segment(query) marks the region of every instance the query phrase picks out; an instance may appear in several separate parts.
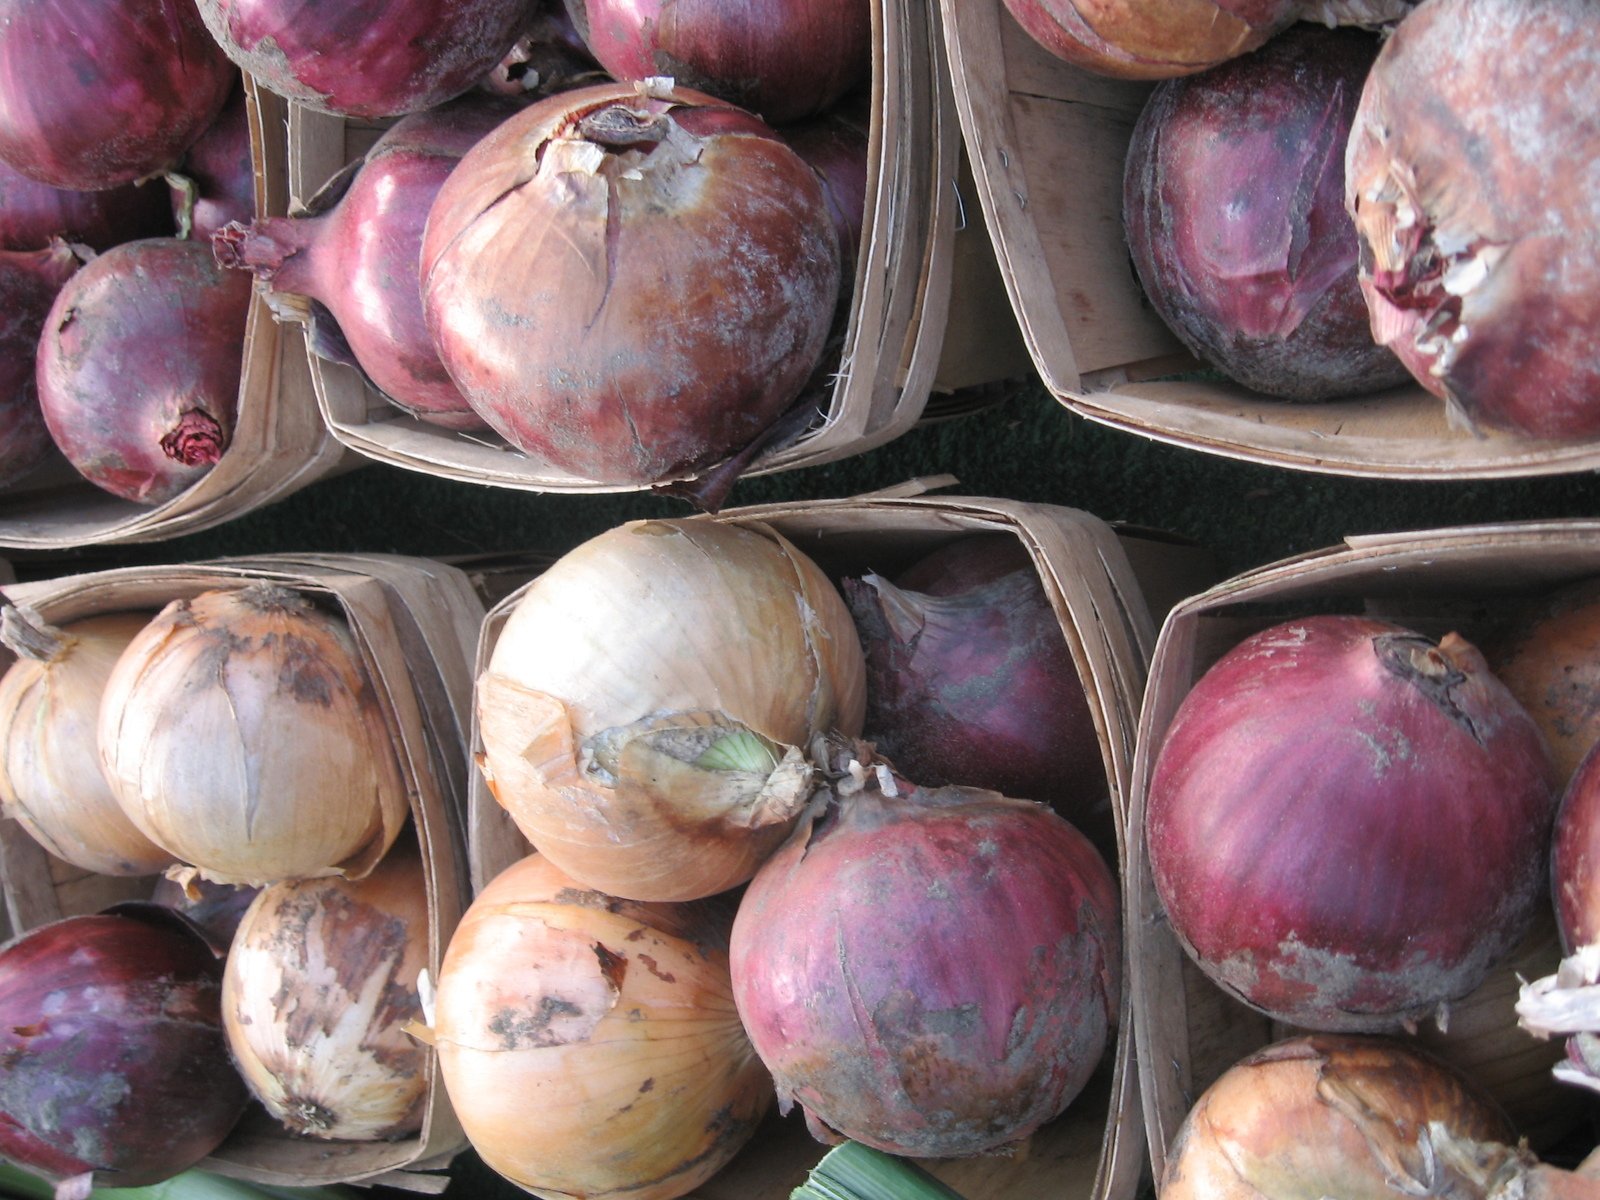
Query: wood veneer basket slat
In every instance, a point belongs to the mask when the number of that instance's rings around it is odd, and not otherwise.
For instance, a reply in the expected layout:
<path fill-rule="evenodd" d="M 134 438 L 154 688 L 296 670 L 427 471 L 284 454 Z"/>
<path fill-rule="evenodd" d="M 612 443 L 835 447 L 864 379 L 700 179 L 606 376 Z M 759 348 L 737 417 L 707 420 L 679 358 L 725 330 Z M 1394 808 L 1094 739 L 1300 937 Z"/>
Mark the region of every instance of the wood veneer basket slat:
<path fill-rule="evenodd" d="M 1101 78 L 1056 59 L 1032 40 L 998 0 L 940 0 L 956 109 L 1006 289 L 1035 366 L 1048 391 L 1069 411 L 1112 427 L 1206 453 L 1309 472 L 1393 479 L 1451 479 L 1517 477 L 1585 471 L 1600 467 L 1600 443 L 1538 440 L 1452 428 L 1442 403 L 1414 383 L 1372 396 L 1305 405 L 1273 400 L 1238 386 L 1194 377 L 1198 366 L 1145 301 L 1126 248 L 1121 217 L 1122 166 L 1135 121 L 1153 85 Z"/>
<path fill-rule="evenodd" d="M 1152 534 L 1115 530 L 1085 512 L 997 499 L 900 495 L 890 492 L 846 500 L 767 505 L 730 511 L 712 519 L 774 528 L 834 576 L 871 570 L 891 573 L 962 533 L 1002 533 L 1019 537 L 1038 568 L 1088 692 L 1099 734 L 1119 842 L 1126 785 L 1131 773 L 1136 716 L 1156 626 L 1152 605 L 1168 603 L 1210 578 L 1210 556 Z M 1036 1133 L 1017 1156 L 932 1162 L 931 1169 L 970 1200 L 1031 1200 L 1043 1196 L 1130 1200 L 1146 1178 L 1141 1106 L 1137 1095 L 1130 996 L 1125 994 L 1119 1036 L 1101 1071 L 1063 1116 Z M 824 1152 L 793 1113 L 787 1120 L 773 1117 L 745 1150 L 693 1195 L 700 1200 L 784 1200 Z M 475 890 L 532 849 L 478 775 L 473 780 L 468 832 Z M 477 655 L 477 672 L 484 670 L 505 620 L 523 589 L 500 590 L 502 598 L 487 611 Z M 473 753 L 482 751 L 475 726 Z"/>
<path fill-rule="evenodd" d="M 271 555 L 170 566 L 132 567 L 9 586 L 3 592 L 12 603 L 31 605 L 54 624 L 117 610 L 157 612 L 167 601 L 266 579 L 295 589 L 345 617 L 374 685 L 401 761 L 428 889 L 429 971 L 435 975 L 451 933 L 470 898 L 465 828 L 471 663 L 484 610 L 468 577 L 439 562 L 388 555 Z M 215 1153 L 200 1165 L 208 1170 L 264 1184 L 293 1187 L 357 1181 L 380 1182 L 417 1191 L 442 1191 L 448 1178 L 434 1173 L 467 1144 L 429 1055 L 428 1100 L 421 1133 L 395 1142 L 323 1141 L 292 1136 L 255 1105 Z M 19 932 L 68 915 L 95 911 L 116 900 L 148 898 L 156 878 L 116 879 L 84 872 L 49 856 L 13 819 L 0 820 L 0 879 L 10 920 Z M 0 650 L 0 670 L 10 663 L 10 654 Z"/>

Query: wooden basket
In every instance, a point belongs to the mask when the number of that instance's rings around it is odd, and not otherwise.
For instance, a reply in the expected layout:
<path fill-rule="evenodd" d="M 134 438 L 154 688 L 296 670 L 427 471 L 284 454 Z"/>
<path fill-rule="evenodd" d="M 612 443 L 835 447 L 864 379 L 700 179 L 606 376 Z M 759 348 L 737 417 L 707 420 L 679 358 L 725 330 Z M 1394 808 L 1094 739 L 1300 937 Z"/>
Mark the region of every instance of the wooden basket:
<path fill-rule="evenodd" d="M 154 613 L 171 600 L 259 580 L 279 582 L 338 610 L 347 622 L 375 687 L 400 757 L 427 880 L 429 921 L 428 969 L 435 977 L 448 939 L 470 898 L 465 841 L 472 658 L 484 609 L 465 574 L 437 562 L 384 555 L 273 555 L 172 566 L 135 567 L 7 586 L 3 592 L 13 603 L 30 605 L 55 625 L 118 609 Z M 207 1170 L 272 1186 L 305 1187 L 361 1180 L 433 1192 L 443 1190 L 448 1177 L 436 1174 L 466 1143 L 429 1053 L 427 1103 L 420 1134 L 393 1142 L 324 1141 L 293 1136 L 255 1103 L 220 1147 L 199 1165 Z M 67 916 L 93 912 L 119 900 L 148 898 L 157 878 L 116 878 L 94 875 L 53 859 L 13 819 L 0 820 L 0 865 L 8 917 L 18 932 Z M 0 670 L 9 665 L 10 655 L 0 647 Z"/>
<path fill-rule="evenodd" d="M 1210 573 L 1210 556 L 1153 535 L 1118 531 L 1078 510 L 993 499 L 902 496 L 893 491 L 847 500 L 775 504 L 732 510 L 712 519 L 775 529 L 835 577 L 871 570 L 891 574 L 957 535 L 981 532 L 1012 534 L 1022 541 L 1039 570 L 1088 693 L 1101 744 L 1120 848 L 1127 783 L 1131 773 L 1136 716 L 1158 612 Z M 1130 995 L 1125 989 L 1116 1046 L 1109 1061 L 1063 1115 L 1037 1132 L 1018 1155 L 926 1163 L 968 1200 L 1035 1200 L 1043 1195 L 1132 1200 L 1146 1171 L 1134 1062 Z M 692 1194 L 699 1200 L 785 1200 L 827 1148 L 810 1138 L 797 1114 L 772 1119 L 728 1166 Z M 532 848 L 475 774 L 467 825 L 475 891 Z M 505 620 L 525 588 L 517 588 L 487 612 L 477 654 L 478 673 L 485 669 Z M 474 753 L 482 751 L 475 726 Z"/>
<path fill-rule="evenodd" d="M 931 0 L 873 0 L 873 49 L 868 192 L 865 223 L 844 350 L 827 407 L 796 441 L 764 452 L 744 474 L 758 474 L 832 461 L 884 443 L 907 431 L 920 417 L 938 368 L 951 286 L 956 164 L 959 137 L 945 82 L 941 44 Z M 435 475 L 477 483 L 536 491 L 601 492 L 641 490 L 644 485 L 602 483 L 534 463 L 491 432 L 454 433 L 415 419 L 389 404 L 355 368 L 312 356 L 310 377 L 325 421 L 337 441 L 366 457 Z M 344 119 L 290 104 L 288 183 L 295 204 L 302 204 L 345 164 L 362 156 L 388 124 Z"/>
<path fill-rule="evenodd" d="M 1170 443 L 1243 460 L 1315 472 L 1368 477 L 1454 479 L 1529 476 L 1591 470 L 1600 465 L 1600 447 L 1591 442 L 1547 441 L 1451 428 L 1442 402 L 1414 384 L 1370 396 L 1307 405 L 1274 400 L 1235 385 L 1173 377 L 1199 367 L 1145 300 L 1126 247 L 1122 218 L 1122 167 L 1133 126 L 1153 85 L 1105 78 L 1071 67 L 1036 44 L 998 0 L 941 0 L 957 112 L 1009 296 L 1037 371 L 1050 393 L 1070 411 L 1107 425 Z"/>
<path fill-rule="evenodd" d="M 1238 1002 L 1203 975 L 1181 947 L 1154 890 L 1145 843 L 1145 803 L 1153 765 L 1179 704 L 1206 669 L 1240 640 L 1279 621 L 1326 611 L 1362 611 L 1436 637 L 1454 629 L 1472 642 L 1515 605 L 1576 579 L 1600 574 L 1600 521 L 1576 520 L 1474 527 L 1347 539 L 1344 545 L 1245 573 L 1180 602 L 1169 612 L 1158 640 L 1140 720 L 1129 815 L 1130 958 L 1141 1091 L 1155 1179 L 1160 1179 L 1173 1136 L 1195 1098 L 1229 1066 L 1258 1047 L 1295 1032 Z M 1418 1043 L 1465 1070 L 1493 1093 L 1535 1148 L 1559 1138 L 1583 1110 L 1576 1090 L 1553 1082 L 1548 1069 L 1562 1051 L 1559 1042 L 1541 1042 L 1514 1029 L 1518 975 L 1529 979 L 1552 973 L 1560 956 L 1552 911 L 1474 994 L 1451 1005 L 1447 1033 L 1429 1023 L 1418 1029 Z"/>
<path fill-rule="evenodd" d="M 227 450 L 215 466 L 178 496 L 159 505 L 143 506 L 111 495 L 81 477 L 59 454 L 35 476 L 0 494 L 0 547 L 63 549 L 86 545 L 156 541 L 204 530 L 282 498 L 347 464 L 351 457 L 330 435 L 318 412 L 302 335 L 275 322 L 258 290 L 249 307 L 236 425 Z M 287 192 L 281 185 L 283 162 L 287 152 L 283 101 L 245 77 L 246 95 L 255 173 L 257 213 L 282 213 L 287 203 Z"/>

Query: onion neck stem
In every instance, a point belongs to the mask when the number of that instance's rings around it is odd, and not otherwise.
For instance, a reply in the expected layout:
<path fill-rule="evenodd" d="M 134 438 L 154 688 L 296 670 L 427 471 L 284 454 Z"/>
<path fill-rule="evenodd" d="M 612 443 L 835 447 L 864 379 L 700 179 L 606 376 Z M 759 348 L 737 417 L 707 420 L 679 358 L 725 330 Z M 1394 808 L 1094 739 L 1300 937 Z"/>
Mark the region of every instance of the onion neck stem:
<path fill-rule="evenodd" d="M 0 611 L 0 641 L 19 656 L 43 663 L 56 661 L 65 652 L 74 639 L 57 627 L 49 624 L 35 611 L 7 603 Z"/>

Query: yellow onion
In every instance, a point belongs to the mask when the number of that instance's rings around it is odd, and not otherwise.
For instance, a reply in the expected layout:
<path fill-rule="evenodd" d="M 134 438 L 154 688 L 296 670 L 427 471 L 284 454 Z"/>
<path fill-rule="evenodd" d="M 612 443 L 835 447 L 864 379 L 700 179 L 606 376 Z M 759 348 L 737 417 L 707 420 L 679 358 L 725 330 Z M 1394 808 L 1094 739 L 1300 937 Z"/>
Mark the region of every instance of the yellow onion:
<path fill-rule="evenodd" d="M 1404 1196 L 1471 1197 L 1481 1195 L 1447 1167 L 1433 1150 L 1440 1131 L 1460 1140 L 1512 1145 L 1516 1136 L 1500 1110 L 1461 1076 L 1432 1057 L 1397 1039 L 1374 1036 L 1321 1034 L 1284 1040 L 1243 1058 L 1206 1089 L 1173 1138 L 1159 1192 L 1162 1200 L 1380 1200 L 1397 1200 Z"/>
<path fill-rule="evenodd" d="M 228 953 L 222 991 L 222 1018 L 234 1060 L 255 1098 L 293 1133 L 326 1139 L 370 1140 L 403 1138 L 420 1132 L 426 1102 L 428 1050 L 404 1029 L 422 1016 L 417 977 L 427 965 L 429 920 L 423 861 L 414 837 L 402 837 L 369 875 L 358 881 L 335 877 L 277 883 L 261 890 L 243 917 Z"/>
<path fill-rule="evenodd" d="M 345 622 L 289 588 L 263 582 L 212 591 L 167 605 L 129 644 L 106 682 L 98 730 L 100 756 L 118 803 L 146 836 L 214 881 L 257 886 L 289 879 L 335 874 L 359 877 L 371 869 L 397 835 L 408 813 L 408 800 L 388 725 Z"/>
<path fill-rule="evenodd" d="M 31 610 L 8 606 L 0 616 L 0 640 L 19 657 L 0 677 L 0 812 L 14 819 L 51 855 L 99 875 L 135 876 L 155 873 L 173 863 L 173 856 L 146 837 L 122 811 L 104 777 L 97 757 L 92 752 L 101 697 L 116 659 L 149 618 L 149 614 L 121 613 L 90 617 L 55 628 Z"/>
<path fill-rule="evenodd" d="M 508 868 L 482 889 L 451 938 L 439 975 L 432 1034 L 446 1091 L 472 1145 L 486 1165 L 536 1196 L 665 1200 L 684 1195 L 719 1170 L 747 1141 L 773 1101 L 773 1086 L 745 1035 L 733 1003 L 727 946 L 734 906 L 724 897 L 680 903 L 633 902 L 589 891 L 535 853 Z"/>
<path fill-rule="evenodd" d="M 816 735 L 834 730 L 854 737 L 863 722 L 865 669 L 861 646 L 844 600 L 818 566 L 775 532 L 700 519 L 634 521 L 597 536 L 562 557 L 524 591 L 507 619 L 477 688 L 482 770 L 495 797 L 537 849 L 572 877 L 607 894 L 645 900 L 688 900 L 724 891 L 748 879 L 793 827 L 811 789 L 812 767 L 805 754 Z"/>

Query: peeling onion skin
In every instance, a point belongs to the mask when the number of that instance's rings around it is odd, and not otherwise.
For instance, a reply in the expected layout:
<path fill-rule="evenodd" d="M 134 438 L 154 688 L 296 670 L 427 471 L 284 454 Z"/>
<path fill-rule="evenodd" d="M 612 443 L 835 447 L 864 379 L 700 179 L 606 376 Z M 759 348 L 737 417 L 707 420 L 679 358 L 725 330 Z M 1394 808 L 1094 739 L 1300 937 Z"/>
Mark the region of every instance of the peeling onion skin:
<path fill-rule="evenodd" d="M 1517 1134 L 1493 1102 L 1452 1069 L 1398 1039 L 1327 1034 L 1279 1041 L 1242 1059 L 1206 1088 L 1173 1138 L 1159 1192 L 1163 1200 L 1311 1200 L 1334 1196 L 1347 1200 L 1389 1200 L 1402 1195 L 1481 1197 L 1484 1193 L 1426 1151 L 1430 1123 L 1437 1122 L 1457 1137 L 1514 1146 Z"/>
<path fill-rule="evenodd" d="M 213 38 L 231 60 L 272 91 L 322 112 L 360 118 L 385 118 L 423 110 L 469 90 L 494 69 L 518 39 L 526 22 L 527 0 L 386 0 L 358 5 L 341 0 L 197 0 L 200 13 Z"/>
<path fill-rule="evenodd" d="M 1600 9 L 1585 0 L 1424 0 L 1385 43 L 1365 86 L 1348 147 L 1346 201 L 1362 242 L 1361 281 L 1375 338 L 1393 348 L 1423 388 L 1444 399 L 1451 419 L 1466 426 L 1542 438 L 1585 438 L 1600 432 L 1600 349 L 1591 333 L 1600 323 L 1600 193 L 1588 168 L 1600 155 Z"/>
<path fill-rule="evenodd" d="M 243 916 L 228 951 L 222 991 L 222 1014 L 230 1051 L 254 1097 L 292 1134 L 327 1140 L 367 1141 L 404 1139 L 421 1131 L 427 1095 L 429 1049 L 404 1031 L 406 1023 L 423 1019 L 417 978 L 428 962 L 429 915 L 422 857 L 414 837 L 402 836 L 368 876 L 354 881 L 335 877 L 280 883 L 261 889 Z"/>
<path fill-rule="evenodd" d="M 0 157 L 21 173 L 58 188 L 92 191 L 128 183 L 171 168 L 216 117 L 239 74 L 207 33 L 191 0 L 4 0 L 0 14 Z"/>
<path fill-rule="evenodd" d="M 123 905 L 108 913 L 71 917 L 35 928 L 0 947 L 0 1060 L 0 1151 L 11 1161 L 63 1181 L 92 1171 L 98 1187 L 130 1187 L 159 1182 L 199 1162 L 221 1143 L 243 1112 L 249 1094 L 228 1059 L 219 1010 L 222 963 L 198 934 L 156 905 Z"/>
<path fill-rule="evenodd" d="M 734 923 L 730 954 L 735 1000 L 756 1050 L 773 1074 L 782 1113 L 799 1104 L 815 1137 L 828 1143 L 850 1138 L 888 1153 L 916 1157 L 966 1156 L 1002 1150 L 1063 1111 L 1087 1083 L 1111 1039 L 1120 1000 L 1121 950 L 1117 883 L 1105 861 L 1080 832 L 1045 806 L 969 788 L 920 789 L 895 776 L 896 796 L 875 785 L 830 799 L 759 871 L 743 895 Z"/>
<path fill-rule="evenodd" d="M 681 86 L 710 94 L 758 114 L 769 123 L 781 124 L 821 114 L 869 76 L 872 44 L 871 9 L 866 0 L 564 0 L 572 22 L 601 66 L 618 81 L 637 82 L 653 77 L 671 77 Z"/>
<path fill-rule="evenodd" d="M 251 289 L 249 277 L 219 269 L 207 244 L 167 237 L 125 242 L 89 261 L 59 291 L 44 325 L 37 360 L 37 393 L 52 439 L 81 476 L 108 493 L 150 507 L 174 499 L 210 471 L 229 445 L 236 417 Z"/>
<path fill-rule="evenodd" d="M 536 1196 L 593 1200 L 675 1200 L 712 1176 L 748 1142 L 773 1102 L 772 1083 L 750 1045 L 732 999 L 726 947 L 733 905 L 726 897 L 676 904 L 631 902 L 588 890 L 535 853 L 500 873 L 474 899 L 452 936 L 439 973 L 433 1034 L 445 1087 L 472 1147 L 489 1167 Z"/>
<path fill-rule="evenodd" d="M 39 342 L 54 301 L 63 286 L 83 264 L 87 248 L 75 248 L 57 238 L 44 250 L 0 250 L 0 488 L 19 484 L 55 455 L 55 447 L 39 403 L 36 375 Z"/>
<path fill-rule="evenodd" d="M 1258 393 L 1290 401 L 1320 401 L 1367 393 L 1407 382 L 1410 373 L 1391 350 L 1374 342 L 1357 273 L 1359 244 L 1344 208 L 1344 150 L 1358 98 L 1379 44 L 1371 32 L 1300 24 L 1276 36 L 1258 50 L 1196 75 L 1164 82 L 1153 90 L 1136 124 L 1125 162 L 1123 208 L 1126 237 L 1144 292 L 1168 326 L 1196 356 Z"/>
<path fill-rule="evenodd" d="M 1528 930 L 1536 907 L 1548 901 L 1548 844 L 1558 799 L 1553 764 L 1537 726 L 1466 641 L 1451 633 L 1435 644 L 1392 623 L 1354 616 L 1314 616 L 1260 630 L 1216 661 L 1185 697 L 1157 752 L 1148 795 L 1147 841 L 1153 881 L 1175 934 L 1209 977 L 1240 1000 L 1278 1019 L 1307 1029 L 1377 1032 L 1401 1029 L 1472 991 Z"/>
<path fill-rule="evenodd" d="M 814 738 L 831 731 L 859 734 L 865 705 L 865 670 L 861 648 L 843 598 L 815 563 L 775 532 L 700 520 L 634 521 L 592 538 L 558 560 L 522 593 L 475 688 L 482 749 L 478 762 L 492 793 L 532 844 L 559 869 L 606 894 L 643 900 L 682 901 L 713 895 L 744 883 L 795 825 L 812 783 L 807 753 Z M 770 756 L 757 763 L 698 766 L 694 760 L 712 744 L 736 745 L 743 739 L 761 741 Z"/>
<path fill-rule="evenodd" d="M 610 487 L 649 485 L 693 474 L 750 445 L 793 403 L 822 357 L 840 288 L 840 253 L 822 187 L 812 170 L 770 127 L 744 111 L 684 88 L 645 97 L 630 86 L 600 84 L 548 97 L 505 122 L 464 156 L 435 199 L 424 237 L 421 262 L 426 319 L 446 368 L 473 406 L 500 435 L 536 462 Z"/>

